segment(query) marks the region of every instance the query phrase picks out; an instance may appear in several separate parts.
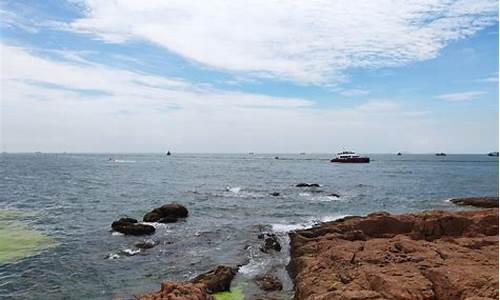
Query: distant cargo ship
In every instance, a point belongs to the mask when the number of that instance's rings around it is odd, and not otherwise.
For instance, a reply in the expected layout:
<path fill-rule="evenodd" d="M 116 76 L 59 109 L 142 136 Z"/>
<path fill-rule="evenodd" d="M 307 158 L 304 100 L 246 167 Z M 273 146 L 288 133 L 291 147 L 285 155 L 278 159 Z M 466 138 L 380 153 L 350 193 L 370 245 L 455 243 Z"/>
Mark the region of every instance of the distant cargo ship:
<path fill-rule="evenodd" d="M 442 153 L 436 153 L 435 156 L 447 156 L 446 153 L 440 152 Z"/>
<path fill-rule="evenodd" d="M 346 163 L 368 163 L 370 162 L 370 158 L 365 156 L 361 156 L 355 153 L 355 152 L 348 151 L 344 151 L 337 154 L 336 158 L 332 159 L 331 162 Z"/>

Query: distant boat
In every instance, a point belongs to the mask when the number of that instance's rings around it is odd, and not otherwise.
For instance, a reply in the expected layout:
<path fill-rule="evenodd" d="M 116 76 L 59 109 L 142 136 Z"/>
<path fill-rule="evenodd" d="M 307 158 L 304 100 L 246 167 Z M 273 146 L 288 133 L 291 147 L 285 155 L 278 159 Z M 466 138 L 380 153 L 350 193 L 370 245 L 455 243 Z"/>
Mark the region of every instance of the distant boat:
<path fill-rule="evenodd" d="M 337 154 L 336 158 L 332 159 L 331 162 L 346 163 L 368 163 L 370 162 L 370 158 L 365 156 L 360 156 L 360 155 L 350 151 L 344 151 Z"/>
<path fill-rule="evenodd" d="M 305 152 L 301 152 L 298 154 L 302 155 L 306 155 L 306 153 Z"/>
<path fill-rule="evenodd" d="M 169 151 L 167 151 L 166 155 L 169 156 L 171 155 L 171 152 Z"/>
<path fill-rule="evenodd" d="M 442 152 L 440 153 L 436 153 L 435 156 L 447 156 L 447 154 Z"/>
<path fill-rule="evenodd" d="M 398 151 L 397 156 L 402 156 L 402 154 L 403 153 L 399 152 Z"/>
<path fill-rule="evenodd" d="M 250 152 L 247 154 L 251 155 L 254 155 L 254 152 Z"/>
<path fill-rule="evenodd" d="M 499 152 L 492 152 L 488 153 L 488 156 L 497 157 L 499 156 Z"/>

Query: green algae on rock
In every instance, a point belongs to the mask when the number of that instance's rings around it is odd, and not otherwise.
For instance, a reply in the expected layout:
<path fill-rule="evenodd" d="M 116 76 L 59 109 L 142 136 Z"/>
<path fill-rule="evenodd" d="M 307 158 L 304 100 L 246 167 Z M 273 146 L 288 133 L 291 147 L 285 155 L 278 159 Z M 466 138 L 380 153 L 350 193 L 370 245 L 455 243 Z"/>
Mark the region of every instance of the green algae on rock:
<path fill-rule="evenodd" d="M 236 287 L 231 289 L 231 291 L 221 292 L 220 292 L 212 294 L 216 300 L 245 300 L 244 295 L 241 288 L 239 287 Z"/>
<path fill-rule="evenodd" d="M 14 262 L 23 258 L 35 255 L 41 251 L 56 246 L 55 242 L 49 237 L 37 231 L 30 228 L 21 221 L 23 217 L 33 216 L 33 213 L 11 210 L 4 210 L 0 209 L 0 264 L 11 262 Z"/>

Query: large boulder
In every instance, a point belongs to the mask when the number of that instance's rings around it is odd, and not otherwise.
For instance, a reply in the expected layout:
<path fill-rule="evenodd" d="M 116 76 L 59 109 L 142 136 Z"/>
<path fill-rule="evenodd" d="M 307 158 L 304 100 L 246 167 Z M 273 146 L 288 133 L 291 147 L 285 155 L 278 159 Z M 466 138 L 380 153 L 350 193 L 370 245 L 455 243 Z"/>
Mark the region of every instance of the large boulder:
<path fill-rule="evenodd" d="M 130 218 L 122 218 L 117 221 L 114 221 L 111 226 L 113 230 L 124 234 L 133 235 L 140 235 L 153 234 L 155 231 L 155 227 L 145 224 L 140 224 L 136 219 Z"/>
<path fill-rule="evenodd" d="M 188 212 L 187 208 L 179 203 L 174 202 L 169 204 L 166 204 L 158 208 L 156 208 L 149 212 L 144 215 L 143 221 L 148 222 L 173 223 L 177 221 L 180 218 L 185 218 L 188 216 Z"/>

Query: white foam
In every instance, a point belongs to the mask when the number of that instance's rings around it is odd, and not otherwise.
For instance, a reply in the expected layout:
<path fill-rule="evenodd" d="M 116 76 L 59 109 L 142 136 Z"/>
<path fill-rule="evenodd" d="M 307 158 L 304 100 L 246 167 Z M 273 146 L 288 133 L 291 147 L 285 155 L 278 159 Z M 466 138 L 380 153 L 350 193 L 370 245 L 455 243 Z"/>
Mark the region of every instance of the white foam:
<path fill-rule="evenodd" d="M 263 260 L 259 260 L 251 259 L 248 264 L 241 266 L 238 272 L 244 275 L 249 276 L 253 276 L 261 273 L 265 270 L 266 262 Z"/>
<path fill-rule="evenodd" d="M 324 216 L 319 218 L 315 217 L 312 217 L 303 223 L 280 224 L 271 224 L 272 230 L 273 231 L 279 233 L 286 233 L 291 232 L 296 230 L 305 229 L 312 227 L 318 224 L 318 223 L 334 221 L 345 217 L 349 215 L 332 215 L 330 216 Z"/>
<path fill-rule="evenodd" d="M 241 187 L 226 187 L 226 190 L 231 192 L 237 194 L 241 191 Z"/>
<path fill-rule="evenodd" d="M 113 231 L 111 235 L 114 236 L 122 236 L 125 234 L 118 232 L 114 231 L 114 233 Z"/>
<path fill-rule="evenodd" d="M 117 259 L 121 257 L 117 254 L 115 253 L 112 254 L 109 254 L 107 258 L 111 260 Z"/>
<path fill-rule="evenodd" d="M 124 249 L 122 250 L 121 251 L 121 252 L 129 256 L 132 256 L 137 254 L 141 252 L 141 250 L 140 249 L 134 250 L 136 249 Z"/>

